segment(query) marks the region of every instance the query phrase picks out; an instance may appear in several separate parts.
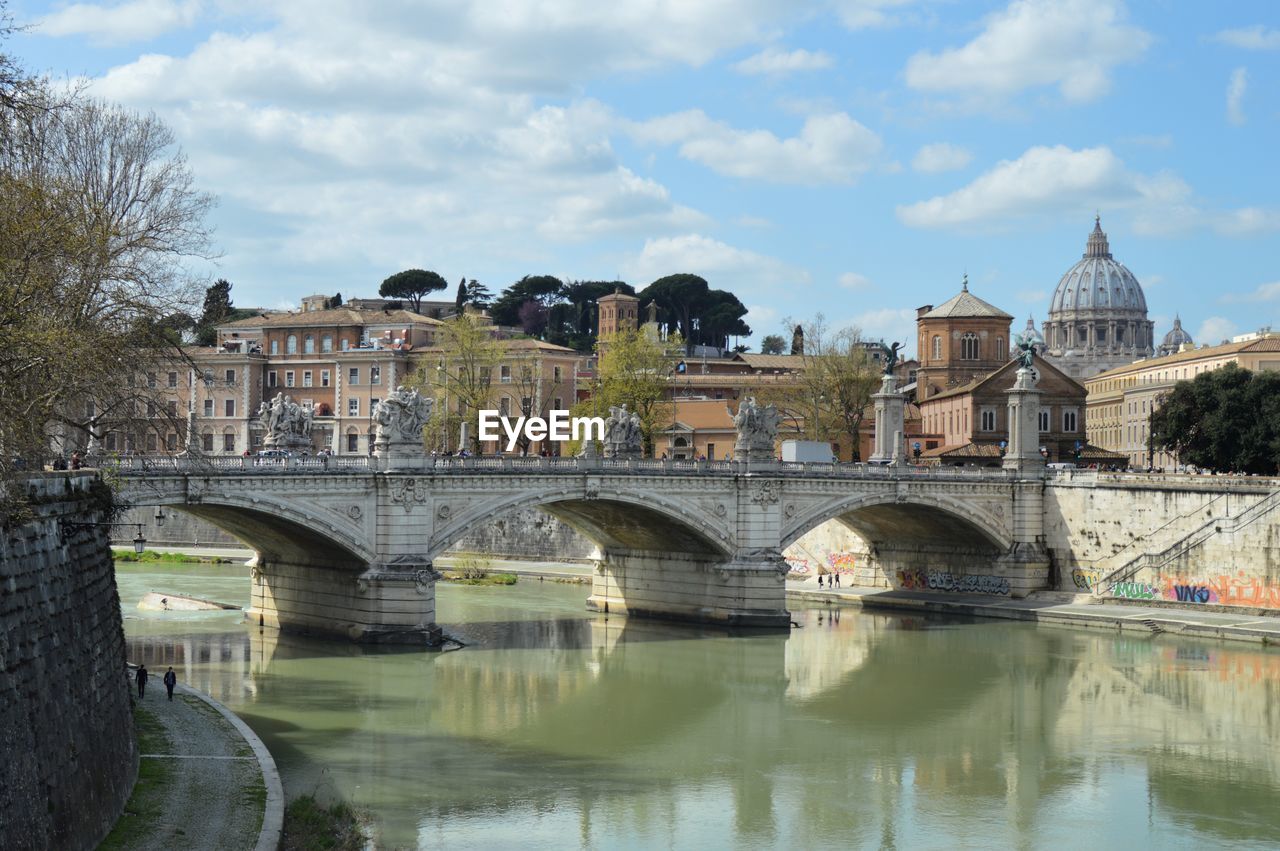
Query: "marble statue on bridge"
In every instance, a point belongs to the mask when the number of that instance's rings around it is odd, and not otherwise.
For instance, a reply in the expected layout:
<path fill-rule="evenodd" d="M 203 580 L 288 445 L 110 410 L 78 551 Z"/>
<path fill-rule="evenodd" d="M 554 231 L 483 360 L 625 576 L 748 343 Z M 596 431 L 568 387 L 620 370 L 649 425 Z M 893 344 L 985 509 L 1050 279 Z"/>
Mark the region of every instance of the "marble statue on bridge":
<path fill-rule="evenodd" d="M 734 420 L 737 436 L 734 449 L 734 458 L 740 461 L 761 462 L 775 460 L 775 444 L 781 420 L 781 416 L 774 405 L 759 406 L 754 397 L 747 397 L 741 404 Z"/>
<path fill-rule="evenodd" d="M 313 415 L 313 410 L 293 401 L 290 395 L 279 394 L 268 402 L 262 402 L 256 416 L 268 432 L 263 443 L 269 448 L 278 448 L 296 450 L 309 450 L 312 446 L 311 434 Z"/>
<path fill-rule="evenodd" d="M 399 385 L 389 397 L 379 402 L 371 416 L 376 427 L 375 446 L 377 451 L 394 450 L 423 450 L 423 430 L 428 423 L 433 411 L 434 399 L 421 395 L 418 390 Z"/>
<path fill-rule="evenodd" d="M 605 419 L 604 444 L 604 458 L 637 459 L 642 456 L 642 423 L 637 413 L 628 412 L 625 404 L 620 406 L 611 406 L 609 416 Z"/>

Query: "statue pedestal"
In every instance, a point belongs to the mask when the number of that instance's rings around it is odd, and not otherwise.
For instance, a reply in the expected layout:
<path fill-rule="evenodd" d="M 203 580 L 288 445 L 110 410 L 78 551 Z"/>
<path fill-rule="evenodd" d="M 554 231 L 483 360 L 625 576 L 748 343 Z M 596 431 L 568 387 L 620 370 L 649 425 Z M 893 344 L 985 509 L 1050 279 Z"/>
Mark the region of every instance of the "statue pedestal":
<path fill-rule="evenodd" d="M 283 449 L 295 454 L 302 453 L 310 453 L 314 450 L 310 437 L 294 434 L 290 434 L 279 437 L 268 436 L 264 442 L 264 448 L 271 449 Z"/>
<path fill-rule="evenodd" d="M 889 373 L 883 377 L 880 392 L 872 395 L 875 406 L 874 450 L 869 461 L 876 464 L 903 463 L 902 437 L 905 432 L 905 396 L 897 390 L 895 377 Z"/>
<path fill-rule="evenodd" d="M 1033 370 L 1025 366 L 1017 370 L 1014 387 L 1006 391 L 1008 398 L 1008 442 L 1002 468 L 1030 475 L 1040 475 L 1045 467 L 1045 460 L 1039 450 L 1039 416 L 1041 391 L 1035 388 L 1037 377 Z"/>

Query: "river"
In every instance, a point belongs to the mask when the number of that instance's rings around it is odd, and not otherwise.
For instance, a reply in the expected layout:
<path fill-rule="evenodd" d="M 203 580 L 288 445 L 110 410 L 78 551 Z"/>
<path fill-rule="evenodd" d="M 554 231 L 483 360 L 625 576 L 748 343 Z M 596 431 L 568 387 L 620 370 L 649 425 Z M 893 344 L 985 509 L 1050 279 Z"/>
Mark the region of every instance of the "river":
<path fill-rule="evenodd" d="M 208 692 L 247 721 L 275 754 L 288 796 L 311 792 L 368 810 L 381 847 L 663 848 L 886 847 L 1274 847 L 1280 843 L 1280 652 L 1243 645 L 1082 631 L 1020 623 L 796 607 L 792 632 L 734 635 L 714 630 L 587 614 L 585 587 L 523 580 L 511 587 L 438 586 L 438 618 L 471 646 L 446 653 L 368 648 L 259 630 L 235 612 L 142 612 L 136 603 L 149 589 L 248 605 L 247 570 L 236 565 L 119 565 L 117 573 L 131 661 L 144 661 L 155 673 L 172 664 L 182 681 Z"/>

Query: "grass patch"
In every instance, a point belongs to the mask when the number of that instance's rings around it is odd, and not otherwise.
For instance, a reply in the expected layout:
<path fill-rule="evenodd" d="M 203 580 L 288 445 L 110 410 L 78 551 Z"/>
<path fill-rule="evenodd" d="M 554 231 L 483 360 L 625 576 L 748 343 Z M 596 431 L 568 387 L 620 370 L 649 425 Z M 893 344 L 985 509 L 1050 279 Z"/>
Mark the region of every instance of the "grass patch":
<path fill-rule="evenodd" d="M 162 824 L 164 791 L 174 770 L 172 760 L 143 758 L 139 762 L 138 778 L 123 812 L 111 831 L 98 848 L 108 850 L 136 848 Z M 172 753 L 172 743 L 162 723 L 148 710 L 140 706 L 135 706 L 133 717 L 134 728 L 140 753 Z"/>
<path fill-rule="evenodd" d="M 340 801 L 326 807 L 318 802 L 314 795 L 303 795 L 290 802 L 286 808 L 284 818 L 284 836 L 281 848 L 285 851 L 311 851 L 318 848 L 327 851 L 361 851 L 365 846 L 365 835 L 362 825 L 362 818 L 349 804 Z"/>
<path fill-rule="evenodd" d="M 214 556 L 201 556 L 182 553 L 147 550 L 140 554 L 131 549 L 113 548 L 112 552 L 113 560 L 117 562 L 140 563 L 155 563 L 159 562 L 193 564 L 197 563 L 206 564 L 228 564 L 233 563 L 233 559 Z"/>
<path fill-rule="evenodd" d="M 457 571 L 447 571 L 442 571 L 443 579 L 457 584 L 487 586 L 504 585 L 515 585 L 519 578 L 514 574 L 505 573 L 499 574 L 486 574 L 482 576 L 467 576 Z"/>

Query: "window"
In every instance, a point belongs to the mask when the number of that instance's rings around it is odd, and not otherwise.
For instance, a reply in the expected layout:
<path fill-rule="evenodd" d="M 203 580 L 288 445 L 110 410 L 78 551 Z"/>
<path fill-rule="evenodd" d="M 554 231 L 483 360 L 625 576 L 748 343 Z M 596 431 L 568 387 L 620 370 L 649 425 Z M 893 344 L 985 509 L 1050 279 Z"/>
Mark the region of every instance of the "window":
<path fill-rule="evenodd" d="M 559 383 L 562 379 L 562 367 L 556 365 L 553 369 L 553 381 Z"/>
<path fill-rule="evenodd" d="M 996 345 L 995 354 L 997 358 L 1003 357 L 1006 351 L 1004 338 L 1001 336 L 996 336 Z"/>
<path fill-rule="evenodd" d="M 212 452 L 214 447 L 214 437 L 212 433 L 204 433 L 202 436 L 202 450 L 206 452 Z"/>
<path fill-rule="evenodd" d="M 706 456 L 707 460 L 711 461 L 715 460 L 715 443 L 708 443 L 707 446 Z"/>
<path fill-rule="evenodd" d="M 207 418 L 214 416 L 214 401 L 211 399 L 205 399 L 203 403 L 203 416 Z"/>
<path fill-rule="evenodd" d="M 554 403 L 554 410 L 563 410 L 563 402 L 561 397 L 555 397 L 553 401 Z"/>
<path fill-rule="evenodd" d="M 966 360 L 977 360 L 979 357 L 979 340 L 978 335 L 972 332 L 968 332 L 963 335 L 961 339 L 961 359 Z"/>
<path fill-rule="evenodd" d="M 357 398 L 352 398 L 348 400 L 348 416 L 360 416 L 360 400 Z"/>
<path fill-rule="evenodd" d="M 202 377 L 203 381 L 206 386 L 211 386 L 214 380 L 213 371 L 209 369 L 203 371 Z"/>
<path fill-rule="evenodd" d="M 333 339 L 331 335 L 324 335 L 321 339 L 321 353 L 328 353 L 333 351 Z"/>
<path fill-rule="evenodd" d="M 941 359 L 942 355 L 942 341 L 940 336 L 936 335 L 932 339 L 932 355 L 933 359 Z"/>
<path fill-rule="evenodd" d="M 521 402 L 521 411 L 525 416 L 529 416 L 532 412 L 532 399 L 529 397 L 522 397 Z"/>
<path fill-rule="evenodd" d="M 227 369 L 224 374 L 225 382 L 228 385 L 232 386 L 236 384 L 236 373 L 234 369 Z"/>
<path fill-rule="evenodd" d="M 168 414 L 172 417 L 176 417 L 177 413 L 177 402 L 174 400 L 169 400 L 166 404 Z"/>
<path fill-rule="evenodd" d="M 153 433 L 148 433 L 146 436 L 146 451 L 151 452 L 155 452 L 157 449 L 157 436 Z"/>
<path fill-rule="evenodd" d="M 980 427 L 982 431 L 994 431 L 996 428 L 996 411 L 992 408 L 983 408 L 980 413 L 981 423 Z"/>
<path fill-rule="evenodd" d="M 276 339 L 272 339 L 270 342 L 270 354 L 275 355 L 279 354 L 279 341 Z"/>
<path fill-rule="evenodd" d="M 1095 330 L 1096 341 L 1100 344 L 1106 343 L 1107 339 L 1107 329 L 1099 325 Z"/>
<path fill-rule="evenodd" d="M 157 385 L 157 377 L 155 372 L 147 372 L 147 384 L 148 388 L 154 389 Z"/>
<path fill-rule="evenodd" d="M 350 346 L 349 340 L 345 339 L 342 339 L 340 345 L 341 350 L 345 352 L 349 350 Z"/>
<path fill-rule="evenodd" d="M 358 367 L 351 367 L 349 370 L 348 384 L 355 385 L 359 384 L 360 376 L 360 371 Z"/>
<path fill-rule="evenodd" d="M 308 388 L 313 386 L 313 375 L 312 371 L 308 370 L 303 372 L 303 386 Z"/>
<path fill-rule="evenodd" d="M 359 436 L 355 433 L 350 433 L 346 436 L 347 440 L 347 452 L 358 452 L 358 442 Z"/>
<path fill-rule="evenodd" d="M 171 432 L 166 435 L 166 450 L 171 452 L 176 451 L 177 445 L 177 434 Z"/>
<path fill-rule="evenodd" d="M 291 370 L 285 371 L 285 386 L 291 388 L 295 386 L 295 372 Z"/>
<path fill-rule="evenodd" d="M 105 447 L 107 451 L 116 451 L 117 447 L 117 442 L 115 433 L 110 433 L 106 436 L 105 443 Z"/>
<path fill-rule="evenodd" d="M 235 437 L 234 433 L 225 433 L 223 436 L 223 451 L 232 452 L 235 450 Z"/>
<path fill-rule="evenodd" d="M 381 383 L 381 374 L 379 366 L 371 366 L 369 372 L 369 380 L 371 385 L 376 385 Z"/>
<path fill-rule="evenodd" d="M 268 376 L 267 387 L 277 387 L 277 372 L 273 370 L 268 372 Z"/>
<path fill-rule="evenodd" d="M 527 383 L 532 381 L 533 377 L 533 370 L 531 366 L 523 366 L 521 369 L 521 381 Z"/>
<path fill-rule="evenodd" d="M 505 396 L 499 400 L 499 412 L 501 417 L 508 417 L 510 414 L 510 398 Z"/>
<path fill-rule="evenodd" d="M 511 376 L 510 367 L 506 365 L 500 366 L 500 380 L 505 383 L 511 381 Z"/>
<path fill-rule="evenodd" d="M 371 397 L 370 402 L 369 409 L 372 416 L 372 412 L 376 411 L 378 406 L 380 402 L 380 399 L 376 397 Z"/>
<path fill-rule="evenodd" d="M 320 387 L 329 387 L 331 383 L 330 370 L 321 370 L 320 379 Z"/>
<path fill-rule="evenodd" d="M 291 334 L 286 337 L 286 354 L 296 354 L 298 345 L 297 336 Z"/>
<path fill-rule="evenodd" d="M 1068 409 L 1063 411 L 1063 432 L 1077 432 L 1077 413 L 1075 409 Z"/>
<path fill-rule="evenodd" d="M 175 370 L 168 373 L 168 385 L 171 389 L 177 387 L 178 378 L 178 374 Z"/>
<path fill-rule="evenodd" d="M 303 350 L 304 354 L 313 354 L 315 351 L 315 346 L 314 337 L 311 335 L 305 335 L 303 342 Z"/>
<path fill-rule="evenodd" d="M 224 405 L 224 412 L 226 417 L 235 417 L 235 408 L 236 404 L 234 399 L 226 399 Z"/>
<path fill-rule="evenodd" d="M 1050 431 L 1050 410 L 1046 408 L 1042 408 L 1039 412 L 1039 431 L 1042 433 L 1046 433 Z"/>

